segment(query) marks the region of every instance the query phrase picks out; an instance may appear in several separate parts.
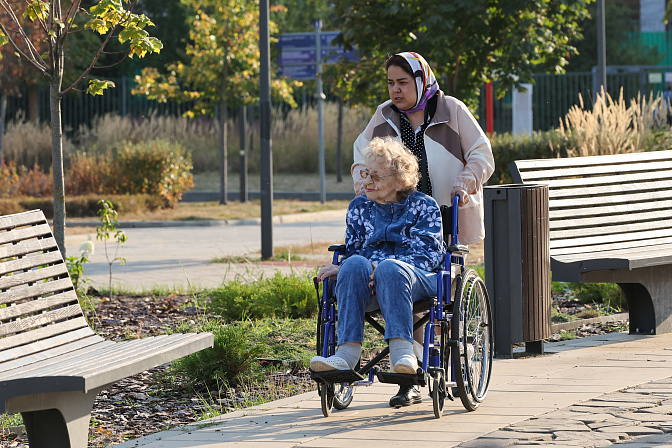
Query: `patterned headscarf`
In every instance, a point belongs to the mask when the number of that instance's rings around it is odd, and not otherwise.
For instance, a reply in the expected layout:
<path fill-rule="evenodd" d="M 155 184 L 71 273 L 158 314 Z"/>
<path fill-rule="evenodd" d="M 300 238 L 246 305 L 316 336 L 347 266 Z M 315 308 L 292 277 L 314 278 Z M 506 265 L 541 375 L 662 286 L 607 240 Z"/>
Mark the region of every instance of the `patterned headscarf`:
<path fill-rule="evenodd" d="M 439 89 L 438 83 L 431 68 L 426 61 L 420 54 L 412 52 L 403 52 L 397 54 L 405 59 L 410 65 L 416 84 L 417 98 L 415 106 L 410 109 L 400 111 L 407 114 L 413 113 L 420 110 L 424 110 L 427 102 Z"/>

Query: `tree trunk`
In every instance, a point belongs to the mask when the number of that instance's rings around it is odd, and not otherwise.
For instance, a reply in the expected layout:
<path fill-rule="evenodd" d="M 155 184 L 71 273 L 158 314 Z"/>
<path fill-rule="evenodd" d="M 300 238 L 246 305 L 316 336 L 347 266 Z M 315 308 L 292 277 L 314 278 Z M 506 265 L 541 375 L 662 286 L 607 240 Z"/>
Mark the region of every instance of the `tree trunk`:
<path fill-rule="evenodd" d="M 220 163 L 220 204 L 226 205 L 228 200 L 227 181 L 228 168 L 227 161 L 227 109 L 226 92 L 227 70 L 227 65 L 225 61 L 222 77 L 220 109 Z"/>
<path fill-rule="evenodd" d="M 0 164 L 2 164 L 4 160 L 4 135 L 6 114 L 7 98 L 7 94 L 3 92 L 0 95 Z"/>
<path fill-rule="evenodd" d="M 53 219 L 54 235 L 64 260 L 66 256 L 65 237 L 65 203 L 63 159 L 62 134 L 61 111 L 61 99 L 60 94 L 61 84 L 60 79 L 50 83 L 50 106 L 52 149 L 53 186 L 54 202 L 54 214 Z"/>
<path fill-rule="evenodd" d="M 52 158 L 54 207 L 53 225 L 56 242 L 64 259 L 66 259 L 65 232 L 65 220 L 66 216 L 63 159 L 62 123 L 61 102 L 61 91 L 63 79 L 64 53 L 64 38 L 61 34 L 63 30 L 57 30 L 54 45 L 51 76 L 50 81 L 50 111 L 52 146 Z M 61 19 L 60 2 L 52 2 L 51 20 Z M 57 27 L 51 25 L 50 30 Z"/>

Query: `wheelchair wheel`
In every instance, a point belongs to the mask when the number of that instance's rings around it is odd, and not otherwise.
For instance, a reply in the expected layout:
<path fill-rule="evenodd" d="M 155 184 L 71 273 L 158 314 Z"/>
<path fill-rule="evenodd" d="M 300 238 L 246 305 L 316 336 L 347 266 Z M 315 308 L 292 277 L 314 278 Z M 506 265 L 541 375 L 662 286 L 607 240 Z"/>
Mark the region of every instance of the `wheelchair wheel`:
<path fill-rule="evenodd" d="M 321 401 L 321 406 L 322 412 L 325 417 L 330 417 L 331 413 L 334 402 L 334 384 L 322 384 L 319 385 Z"/>
<path fill-rule="evenodd" d="M 338 410 L 344 410 L 350 405 L 353 399 L 355 390 L 355 384 L 351 383 L 336 383 L 328 385 L 320 385 L 318 386 L 322 402 L 323 412 L 325 417 L 330 415 L 331 406 Z M 322 355 L 322 351 L 324 339 L 321 315 L 318 312 L 316 351 L 317 355 Z M 331 387 L 330 399 L 322 397 L 322 390 Z M 325 414 L 325 407 L 328 403 L 329 412 Z"/>
<path fill-rule="evenodd" d="M 492 366 L 493 350 L 493 333 L 490 304 L 484 282 L 473 269 L 466 269 L 458 279 L 451 326 L 451 338 L 457 341 L 457 352 L 452 356 L 459 396 L 465 408 L 470 411 L 474 411 L 485 398 L 489 384 Z"/>
<path fill-rule="evenodd" d="M 334 392 L 333 407 L 338 410 L 343 410 L 347 408 L 353 400 L 355 387 L 354 383 L 341 383 L 337 384 L 334 384 Z"/>
<path fill-rule="evenodd" d="M 446 384 L 444 374 L 440 371 L 436 371 L 435 375 L 432 381 L 432 386 L 430 394 L 433 402 L 433 406 L 434 414 L 437 419 L 441 418 L 444 406 L 446 395 Z"/>

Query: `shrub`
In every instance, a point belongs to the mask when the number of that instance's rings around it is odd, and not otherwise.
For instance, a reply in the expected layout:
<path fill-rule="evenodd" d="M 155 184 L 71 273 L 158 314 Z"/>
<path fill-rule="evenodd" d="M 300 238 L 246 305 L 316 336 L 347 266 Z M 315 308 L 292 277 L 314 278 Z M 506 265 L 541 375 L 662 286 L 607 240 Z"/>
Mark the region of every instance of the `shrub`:
<path fill-rule="evenodd" d="M 489 185 L 506 184 L 513 183 L 508 166 L 509 163 L 515 160 L 551 158 L 567 156 L 567 149 L 572 143 L 570 138 L 565 139 L 555 131 L 551 131 L 541 132 L 537 131 L 531 136 L 524 134 L 514 135 L 509 133 L 503 134 L 495 134 L 491 139 L 492 149 L 496 167 L 494 172 L 488 182 Z"/>
<path fill-rule="evenodd" d="M 112 158 L 110 154 L 90 155 L 85 152 L 79 152 L 72 155 L 69 159 L 69 165 L 65 182 L 65 190 L 68 195 L 80 195 L 95 194 L 106 195 L 114 193 L 117 191 L 114 166 L 110 161 Z"/>
<path fill-rule="evenodd" d="M 179 143 L 172 143 L 167 140 L 156 139 L 151 141 L 136 144 L 124 143 L 117 150 L 115 154 L 115 162 L 118 178 L 118 191 L 133 194 L 145 194 L 157 195 L 163 199 L 166 206 L 173 207 L 185 191 L 193 187 L 192 165 L 190 156 L 185 154 L 184 148 Z"/>
<path fill-rule="evenodd" d="M 612 308 L 619 309 L 627 309 L 627 301 L 623 292 L 617 284 L 611 283 L 568 283 L 569 287 L 574 293 L 576 297 L 584 303 L 601 303 Z"/>
<path fill-rule="evenodd" d="M 48 175 L 44 173 L 40 167 L 36 162 L 31 170 L 21 166 L 20 172 L 19 193 L 20 196 L 36 197 L 45 197 L 53 195 L 53 176 L 50 170 Z"/>
<path fill-rule="evenodd" d="M 232 281 L 221 287 L 207 292 L 211 299 L 211 304 L 213 311 L 227 319 L 236 320 L 246 317 L 254 319 L 273 316 L 288 318 L 301 318 L 314 316 L 317 310 L 317 300 L 314 285 L 311 277 L 306 274 L 292 274 L 286 276 L 277 271 L 274 276 L 269 278 L 262 278 L 252 283 L 245 283 L 238 280 Z"/>
<path fill-rule="evenodd" d="M 20 186 L 20 178 L 19 171 L 15 162 L 12 161 L 7 164 L 3 162 L 0 166 L 0 198 L 15 198 L 18 194 Z"/>
<path fill-rule="evenodd" d="M 257 358 L 263 355 L 266 349 L 264 344 L 257 343 L 252 325 L 248 322 L 239 322 L 228 324 L 215 320 L 209 320 L 201 322 L 197 327 L 196 331 L 207 331 L 214 334 L 214 348 L 208 348 L 174 361 L 171 365 L 171 370 L 175 373 L 180 375 L 193 385 L 204 384 L 211 390 L 220 390 L 228 385 L 234 387 L 239 383 L 243 375 L 247 374 L 255 363 Z M 178 328 L 178 331 L 194 331 L 194 328 Z"/>

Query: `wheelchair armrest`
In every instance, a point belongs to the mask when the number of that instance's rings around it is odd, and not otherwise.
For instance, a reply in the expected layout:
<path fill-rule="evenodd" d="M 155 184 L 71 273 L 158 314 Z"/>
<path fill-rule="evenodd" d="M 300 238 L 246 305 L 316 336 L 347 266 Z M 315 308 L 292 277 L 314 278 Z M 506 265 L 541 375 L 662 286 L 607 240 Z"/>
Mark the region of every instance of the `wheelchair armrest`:
<path fill-rule="evenodd" d="M 455 254 L 455 253 L 460 254 L 468 254 L 469 252 L 468 248 L 466 245 L 462 245 L 458 244 L 459 245 L 451 245 L 447 247 L 447 251 L 452 253 Z"/>
<path fill-rule="evenodd" d="M 344 253 L 345 253 L 346 249 L 346 245 L 344 244 L 334 244 L 329 246 L 328 251 L 334 252 L 338 251 Z"/>

